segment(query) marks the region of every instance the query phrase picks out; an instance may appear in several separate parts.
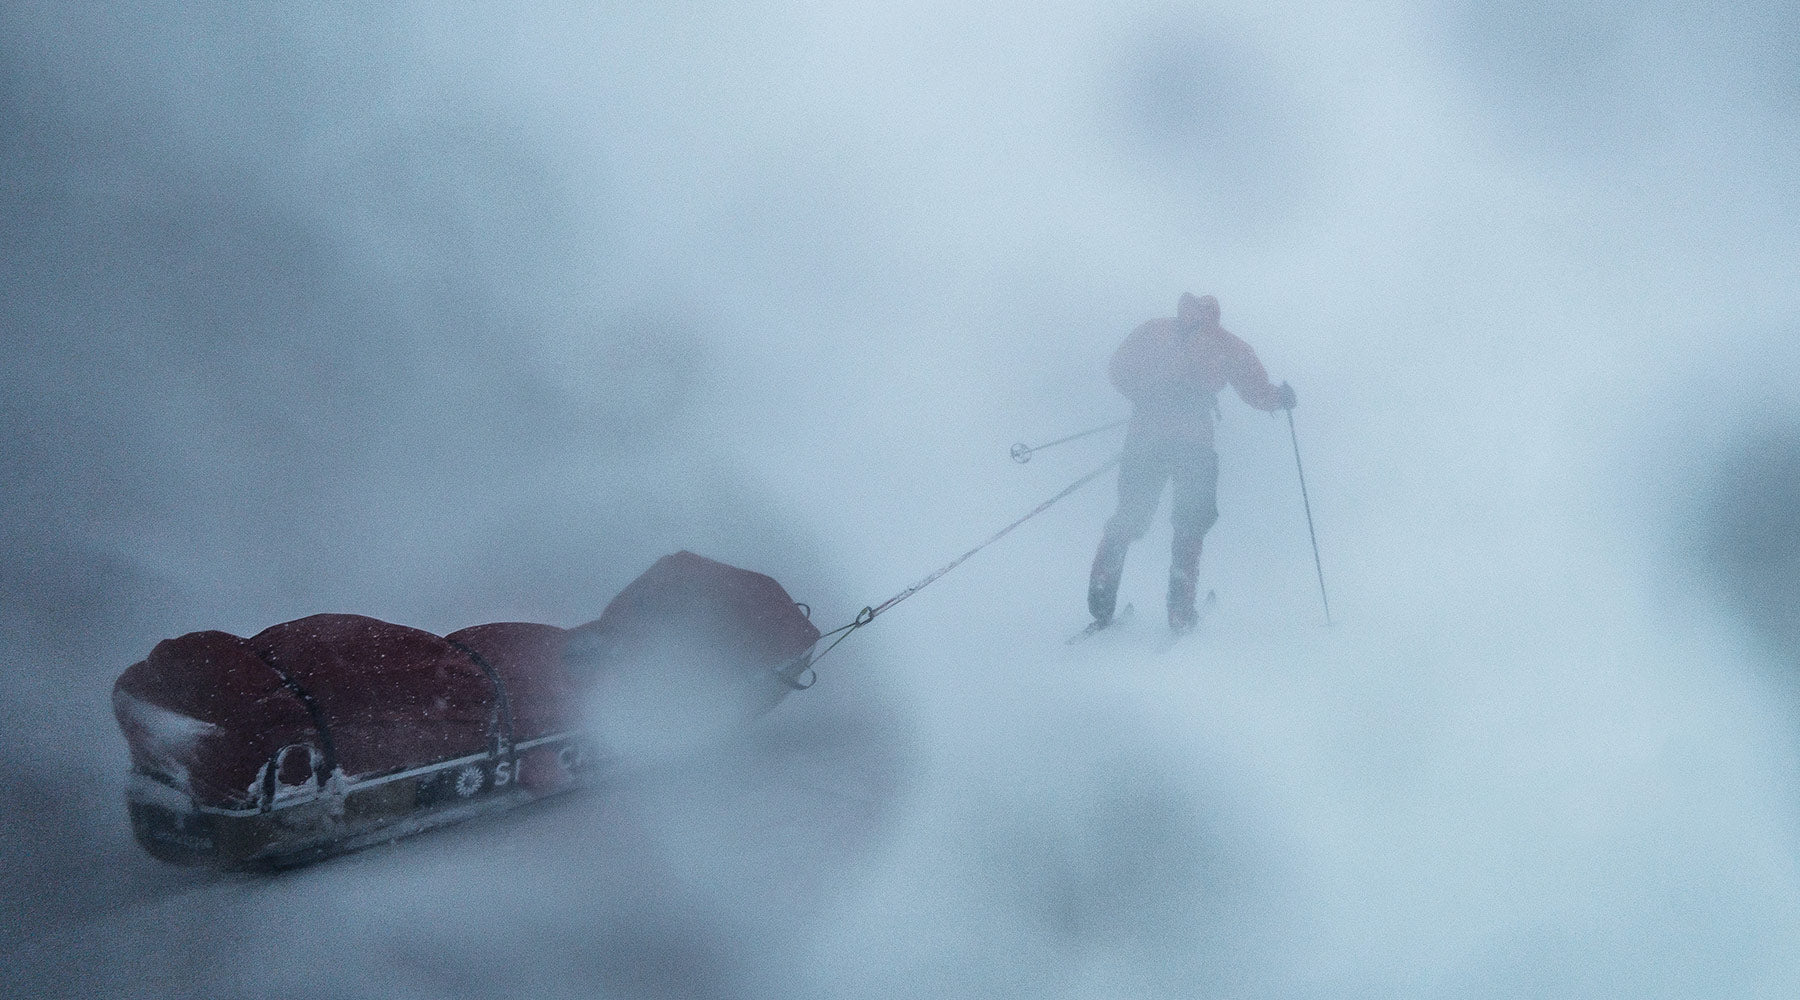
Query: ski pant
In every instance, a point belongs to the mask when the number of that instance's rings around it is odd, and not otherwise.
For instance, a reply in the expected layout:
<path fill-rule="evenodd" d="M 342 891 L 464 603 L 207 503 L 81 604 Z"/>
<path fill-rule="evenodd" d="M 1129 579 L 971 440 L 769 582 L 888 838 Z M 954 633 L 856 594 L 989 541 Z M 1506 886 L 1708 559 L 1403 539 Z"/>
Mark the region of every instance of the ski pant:
<path fill-rule="evenodd" d="M 1148 530 L 1165 486 L 1173 484 L 1171 522 L 1173 530 L 1170 570 L 1169 608 L 1192 609 L 1203 536 L 1217 520 L 1216 493 L 1218 470 L 1217 454 L 1207 443 L 1147 438 L 1128 438 L 1120 465 L 1118 507 L 1106 526 L 1090 573 L 1089 610 L 1098 618 L 1111 618 L 1128 547 Z"/>

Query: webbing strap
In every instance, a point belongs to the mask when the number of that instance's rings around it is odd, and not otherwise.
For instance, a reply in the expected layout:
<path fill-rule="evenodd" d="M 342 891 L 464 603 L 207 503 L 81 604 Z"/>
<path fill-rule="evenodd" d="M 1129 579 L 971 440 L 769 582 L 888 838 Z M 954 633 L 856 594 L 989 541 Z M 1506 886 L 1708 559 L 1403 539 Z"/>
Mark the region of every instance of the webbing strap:
<path fill-rule="evenodd" d="M 287 672 L 278 665 L 274 657 L 254 648 L 252 652 L 276 674 L 282 685 L 300 701 L 318 733 L 321 745 L 321 760 L 315 770 L 315 776 L 322 790 L 338 765 L 336 749 L 324 711 L 312 694 Z"/>
<path fill-rule="evenodd" d="M 515 741 L 514 719 L 504 682 L 499 672 L 475 649 L 457 640 L 446 639 L 449 644 L 467 657 L 486 675 L 496 695 L 496 703 L 490 717 L 490 723 L 496 731 L 497 740 L 495 750 L 497 754 L 509 753 Z"/>
<path fill-rule="evenodd" d="M 1115 456 L 1098 468 L 1080 478 L 1024 515 L 998 531 L 987 539 L 930 574 L 879 604 L 862 608 L 852 622 L 824 634 L 821 639 L 837 635 L 837 639 L 810 662 L 816 663 L 858 628 L 868 625 L 878 616 L 938 580 L 981 550 L 993 544 L 1016 528 L 1045 511 L 1053 505 L 1118 465 L 1123 454 Z"/>

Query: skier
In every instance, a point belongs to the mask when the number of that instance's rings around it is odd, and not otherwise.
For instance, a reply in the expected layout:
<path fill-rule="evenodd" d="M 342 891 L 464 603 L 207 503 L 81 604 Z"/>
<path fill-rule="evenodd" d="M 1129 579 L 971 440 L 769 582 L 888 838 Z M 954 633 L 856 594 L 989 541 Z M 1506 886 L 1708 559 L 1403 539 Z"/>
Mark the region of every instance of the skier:
<path fill-rule="evenodd" d="M 1111 623 L 1128 546 L 1147 531 L 1166 483 L 1173 482 L 1171 522 L 1173 533 L 1167 606 L 1170 629 L 1179 633 L 1192 629 L 1196 622 L 1195 587 L 1203 537 L 1216 520 L 1218 462 L 1213 446 L 1213 422 L 1218 393 L 1228 382 L 1248 405 L 1269 412 L 1296 406 L 1295 392 L 1288 384 L 1273 385 L 1251 347 L 1219 325 L 1220 309 L 1216 298 L 1182 293 L 1176 317 L 1151 319 L 1132 332 L 1114 353 L 1109 368 L 1110 382 L 1134 404 L 1120 467 L 1118 508 L 1106 525 L 1090 574 L 1088 603 L 1098 627 Z"/>

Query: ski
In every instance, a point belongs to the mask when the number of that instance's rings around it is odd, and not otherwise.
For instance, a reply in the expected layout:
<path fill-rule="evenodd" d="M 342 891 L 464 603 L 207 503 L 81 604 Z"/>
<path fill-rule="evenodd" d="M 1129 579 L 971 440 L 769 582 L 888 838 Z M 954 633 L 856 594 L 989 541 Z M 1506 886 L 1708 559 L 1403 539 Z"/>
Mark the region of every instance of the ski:
<path fill-rule="evenodd" d="M 1130 620 L 1133 614 L 1134 609 L 1132 604 L 1128 603 L 1109 620 L 1105 622 L 1097 620 L 1090 623 L 1083 629 L 1066 640 L 1066 644 L 1073 644 L 1099 633 L 1121 625 Z"/>

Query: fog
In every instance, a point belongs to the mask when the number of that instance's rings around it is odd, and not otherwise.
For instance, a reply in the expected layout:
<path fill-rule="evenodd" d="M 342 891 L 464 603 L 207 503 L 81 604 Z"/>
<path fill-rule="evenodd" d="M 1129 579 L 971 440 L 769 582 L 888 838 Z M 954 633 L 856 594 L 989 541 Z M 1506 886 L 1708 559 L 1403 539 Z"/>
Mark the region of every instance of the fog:
<path fill-rule="evenodd" d="M 1202 996 L 1239 997 L 1788 997 L 1800 988 L 1800 527 L 1800 246 L 1800 14 L 1785 6 L 1441 1 L 1277 9 L 1250 3 L 576 6 L 333 5 L 279 12 L 208 6 L 10 2 L 0 19 L 0 785 L 0 993 L 45 996 L 393 997 Z M 1108 459 L 1116 432 L 1008 462 L 1012 442 L 1040 443 L 1127 415 L 1104 370 L 1119 340 L 1186 291 L 1219 297 L 1224 322 L 1299 392 L 1295 420 L 1334 623 L 1326 627 L 1286 423 L 1222 396 L 1220 510 L 1200 570 L 1219 603 L 1198 633 L 1167 649 L 1160 616 L 1168 507 L 1125 568 L 1132 624 L 1075 646 L 1092 550 L 1114 498 L 1111 476 L 1068 498 L 853 635 L 819 665 L 820 681 L 741 733 L 666 757 L 587 792 L 269 877 L 163 866 L 132 842 L 122 798 L 128 759 L 108 704 L 112 680 L 162 638 L 214 627 L 243 635 L 317 611 L 357 612 L 438 632 L 504 619 L 579 625 L 659 556 L 683 548 L 775 576 L 828 629 L 905 588 Z"/>

